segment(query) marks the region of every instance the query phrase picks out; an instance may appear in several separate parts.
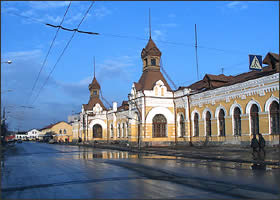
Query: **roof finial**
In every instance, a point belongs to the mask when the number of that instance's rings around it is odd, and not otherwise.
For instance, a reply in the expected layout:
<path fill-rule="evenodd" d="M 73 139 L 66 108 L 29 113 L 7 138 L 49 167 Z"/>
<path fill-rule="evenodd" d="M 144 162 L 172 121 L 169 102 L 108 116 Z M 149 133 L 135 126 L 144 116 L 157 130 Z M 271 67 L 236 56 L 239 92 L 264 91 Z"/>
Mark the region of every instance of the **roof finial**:
<path fill-rule="evenodd" d="M 149 10 L 149 35 L 151 39 L 151 20 L 150 11 L 150 7 Z"/>
<path fill-rule="evenodd" d="M 95 77 L 95 55 L 94 57 L 94 79 Z"/>

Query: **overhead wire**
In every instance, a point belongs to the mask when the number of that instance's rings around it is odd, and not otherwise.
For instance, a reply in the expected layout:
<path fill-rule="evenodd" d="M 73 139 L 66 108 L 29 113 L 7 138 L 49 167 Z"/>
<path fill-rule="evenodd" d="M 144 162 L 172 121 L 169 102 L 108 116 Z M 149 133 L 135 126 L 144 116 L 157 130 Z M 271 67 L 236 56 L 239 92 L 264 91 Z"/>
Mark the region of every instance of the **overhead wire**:
<path fill-rule="evenodd" d="M 53 46 L 57 36 L 60 29 L 61 28 L 58 28 L 53 39 L 46 55 L 40 70 L 32 87 L 31 94 L 29 96 L 27 103 L 28 103 L 31 97 L 36 86 L 38 80 L 40 76 L 42 70 L 45 65 L 46 61 Z M 64 21 L 65 17 L 66 16 L 71 5 L 72 1 L 71 0 L 68 6 L 60 23 L 60 27 Z"/>
<path fill-rule="evenodd" d="M 128 38 L 133 39 L 146 41 L 147 39 L 148 38 L 143 38 L 136 36 L 131 36 L 115 34 L 104 33 L 100 33 L 88 31 L 84 31 L 66 28 L 67 27 L 59 27 L 62 29 L 68 31 L 77 31 L 77 32 L 86 34 L 95 35 L 105 36 L 123 38 Z M 221 52 L 241 54 L 248 53 L 248 52 L 237 50 L 223 49 L 211 47 L 204 46 L 198 45 L 197 48 L 204 49 L 212 50 Z M 34 18 L 22 15 L 15 13 L 8 12 L 6 13 L 10 14 L 26 18 L 39 23 L 55 28 L 57 28 L 60 26 L 53 25 Z M 158 42 L 173 45 L 178 46 L 195 47 L 195 45 L 186 43 L 179 42 L 175 42 L 160 40 L 155 40 Z"/>
<path fill-rule="evenodd" d="M 75 30 L 70 38 L 62 52 L 56 62 L 49 74 L 47 78 L 39 91 L 36 97 L 35 97 L 33 102 L 31 103 L 33 104 L 35 103 L 41 92 L 47 83 L 50 77 L 57 65 L 60 60 L 68 47 L 70 43 L 75 35 L 77 31 Z M 80 26 L 84 20 L 94 3 L 94 1 L 92 1 L 91 5 L 90 5 L 82 19 L 78 25 L 76 29 L 79 29 Z"/>

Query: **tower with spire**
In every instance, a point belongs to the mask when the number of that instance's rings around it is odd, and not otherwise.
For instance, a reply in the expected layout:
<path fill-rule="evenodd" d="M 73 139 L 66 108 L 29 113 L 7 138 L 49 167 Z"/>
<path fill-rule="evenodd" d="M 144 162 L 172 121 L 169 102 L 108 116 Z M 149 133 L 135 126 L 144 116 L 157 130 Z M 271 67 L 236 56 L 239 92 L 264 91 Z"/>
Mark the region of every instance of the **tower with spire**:
<path fill-rule="evenodd" d="M 97 80 L 96 81 L 95 72 L 95 56 L 94 59 L 94 78 L 91 84 L 89 84 L 89 89 L 91 98 L 92 97 L 97 97 L 99 98 L 100 85 L 99 84 Z"/>
<path fill-rule="evenodd" d="M 166 87 L 168 91 L 172 91 L 168 83 L 162 74 L 160 70 L 161 51 L 158 48 L 152 38 L 151 33 L 151 26 L 150 11 L 149 14 L 149 39 L 147 44 L 145 48 L 143 48 L 141 53 L 141 57 L 143 64 L 143 70 L 142 75 L 137 83 L 134 82 L 137 91 L 142 90 L 152 90 L 154 86 L 154 85 L 157 81 L 161 80 Z"/>
<path fill-rule="evenodd" d="M 100 89 L 101 89 L 100 85 L 97 80 L 95 74 L 95 56 L 94 58 L 94 77 L 92 81 L 89 85 L 88 87 L 90 92 L 90 98 L 88 104 L 83 104 L 85 109 L 85 110 L 89 110 L 93 109 L 93 108 L 97 103 L 101 106 L 103 110 L 106 110 L 106 108 L 102 102 L 99 97 L 100 93 Z"/>

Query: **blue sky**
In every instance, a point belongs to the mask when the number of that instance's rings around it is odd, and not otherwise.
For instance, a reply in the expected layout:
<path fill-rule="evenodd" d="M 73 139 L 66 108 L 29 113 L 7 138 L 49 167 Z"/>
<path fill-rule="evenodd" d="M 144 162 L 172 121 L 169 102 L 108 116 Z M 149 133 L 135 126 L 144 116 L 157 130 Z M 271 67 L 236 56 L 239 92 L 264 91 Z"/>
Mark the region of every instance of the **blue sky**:
<path fill-rule="evenodd" d="M 126 99 L 133 83 L 139 80 L 142 70 L 141 50 L 145 47 L 149 36 L 149 7 L 151 12 L 152 37 L 162 53 L 162 60 L 164 68 L 177 86 L 186 86 L 196 81 L 195 44 L 194 24 L 197 24 L 198 39 L 199 76 L 201 79 L 206 73 L 213 74 L 220 74 L 223 67 L 225 75 L 234 75 L 248 71 L 248 54 L 256 54 L 264 56 L 269 52 L 279 52 L 279 2 L 260 1 L 256 2 L 223 1 L 215 2 L 170 1 L 142 2 L 133 1 L 107 2 L 99 1 L 95 2 L 89 14 L 80 27 L 80 30 L 98 32 L 100 36 L 77 33 L 52 74 L 46 86 L 41 92 L 37 100 L 32 105 L 33 101 L 70 37 L 73 33 L 60 30 L 32 96 L 30 96 L 31 90 L 55 33 L 57 29 L 11 14 L 15 13 L 25 16 L 34 18 L 43 22 L 58 25 L 62 18 L 69 2 L 37 2 L 33 1 L 19 2 L 14 1 L 6 2 L 1 0 L 1 61 L 12 60 L 12 65 L 5 64 L 1 65 L 1 108 L 6 107 L 8 123 L 11 130 L 15 129 L 26 130 L 33 128 L 40 128 L 54 122 L 62 120 L 67 121 L 67 116 L 81 111 L 81 105 L 87 103 L 89 99 L 88 85 L 93 79 L 93 56 L 96 60 L 96 76 L 102 88 L 103 96 L 110 102 L 117 101 L 119 104 Z M 84 1 L 80 2 L 76 1 L 71 4 L 63 25 L 68 28 L 76 28 L 91 2 Z M 34 109 L 25 109 L 20 106 L 34 106 Z M 117 37 L 113 35 L 126 36 Z"/>

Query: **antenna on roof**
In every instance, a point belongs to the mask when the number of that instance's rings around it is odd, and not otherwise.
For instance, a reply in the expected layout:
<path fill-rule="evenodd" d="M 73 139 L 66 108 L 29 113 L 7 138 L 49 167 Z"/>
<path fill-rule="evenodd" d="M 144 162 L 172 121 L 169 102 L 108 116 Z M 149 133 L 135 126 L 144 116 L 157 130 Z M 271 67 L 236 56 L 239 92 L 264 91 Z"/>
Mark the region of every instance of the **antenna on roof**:
<path fill-rule="evenodd" d="M 94 57 L 94 79 L 95 77 L 95 55 Z"/>
<path fill-rule="evenodd" d="M 151 39 L 151 21 L 150 8 L 149 9 L 149 33 Z"/>
<path fill-rule="evenodd" d="M 198 81 L 199 79 L 198 65 L 198 61 L 197 48 L 197 37 L 196 24 L 195 25 L 195 46 L 196 60 L 197 76 Z"/>
<path fill-rule="evenodd" d="M 224 73 L 224 68 L 222 66 L 221 71 L 223 75 Z"/>

